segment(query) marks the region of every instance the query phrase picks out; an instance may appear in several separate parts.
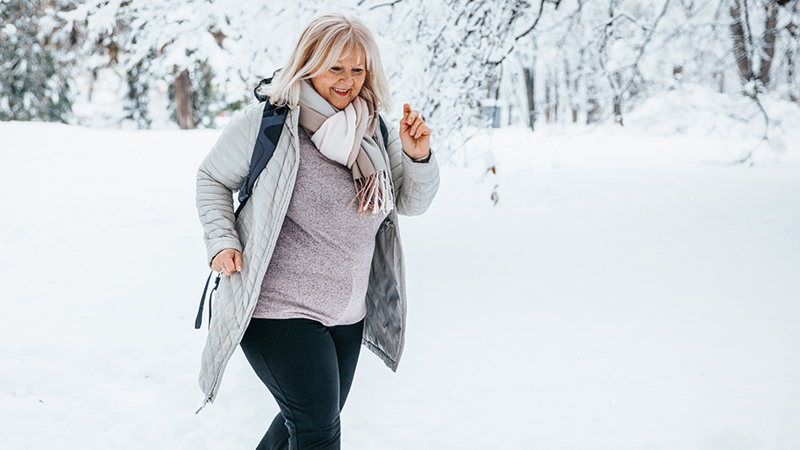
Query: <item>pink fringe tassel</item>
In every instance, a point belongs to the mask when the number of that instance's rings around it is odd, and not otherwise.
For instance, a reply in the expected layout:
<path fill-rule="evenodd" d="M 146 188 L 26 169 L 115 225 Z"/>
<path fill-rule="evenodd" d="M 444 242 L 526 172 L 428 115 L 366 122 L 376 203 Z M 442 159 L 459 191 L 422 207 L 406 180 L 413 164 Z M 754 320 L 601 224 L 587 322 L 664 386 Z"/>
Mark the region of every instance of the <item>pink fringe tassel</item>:
<path fill-rule="evenodd" d="M 384 170 L 368 177 L 362 178 L 354 181 L 357 192 L 356 196 L 347 207 L 350 207 L 355 200 L 358 199 L 358 210 L 361 215 L 370 215 L 374 216 L 380 213 L 388 214 L 393 207 L 394 202 L 391 184 L 388 175 Z"/>

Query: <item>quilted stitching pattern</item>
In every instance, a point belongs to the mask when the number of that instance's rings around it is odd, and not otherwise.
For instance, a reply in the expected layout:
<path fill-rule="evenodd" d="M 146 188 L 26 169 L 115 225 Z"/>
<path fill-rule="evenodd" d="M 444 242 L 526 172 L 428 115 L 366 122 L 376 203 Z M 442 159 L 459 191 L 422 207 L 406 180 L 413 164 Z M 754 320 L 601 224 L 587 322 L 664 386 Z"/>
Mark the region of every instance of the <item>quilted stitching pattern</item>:
<path fill-rule="evenodd" d="M 231 248 L 241 251 L 243 256 L 243 270 L 221 279 L 214 305 L 214 314 L 203 353 L 199 383 L 209 402 L 215 399 L 227 363 L 241 340 L 257 303 L 260 286 L 276 243 L 294 186 L 298 164 L 297 109 L 289 111 L 284 128 L 274 154 L 255 184 L 252 196 L 234 224 L 233 194 L 241 185 L 249 170 L 249 165 L 264 106 L 262 102 L 249 107 L 233 118 L 198 169 L 196 202 L 203 229 L 209 263 L 220 250 Z M 397 209 L 390 214 L 395 229 L 384 247 L 385 255 L 374 255 L 379 265 L 388 265 L 392 276 L 384 277 L 390 279 L 399 293 L 399 300 L 388 313 L 383 310 L 380 298 L 372 298 L 375 325 L 370 333 L 365 332 L 364 343 L 394 370 L 402 352 L 405 323 L 405 295 L 402 250 L 396 227 L 396 214 L 416 215 L 426 211 L 438 188 L 438 167 L 434 158 L 425 164 L 415 163 L 403 152 L 397 131 L 391 127 L 387 151 L 392 172 Z M 371 277 L 377 273 L 387 273 L 387 267 L 380 267 Z"/>

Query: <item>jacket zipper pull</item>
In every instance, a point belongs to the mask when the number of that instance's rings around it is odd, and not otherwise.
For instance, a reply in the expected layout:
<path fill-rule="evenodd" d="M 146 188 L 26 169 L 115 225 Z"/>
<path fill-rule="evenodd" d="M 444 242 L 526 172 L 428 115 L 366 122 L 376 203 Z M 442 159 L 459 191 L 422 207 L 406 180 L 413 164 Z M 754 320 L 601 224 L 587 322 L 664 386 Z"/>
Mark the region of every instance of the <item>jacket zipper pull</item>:
<path fill-rule="evenodd" d="M 210 397 L 206 397 L 208 398 L 204 399 L 203 403 L 198 409 L 195 413 L 196 415 L 200 413 L 201 409 L 202 411 L 210 401 Z"/>

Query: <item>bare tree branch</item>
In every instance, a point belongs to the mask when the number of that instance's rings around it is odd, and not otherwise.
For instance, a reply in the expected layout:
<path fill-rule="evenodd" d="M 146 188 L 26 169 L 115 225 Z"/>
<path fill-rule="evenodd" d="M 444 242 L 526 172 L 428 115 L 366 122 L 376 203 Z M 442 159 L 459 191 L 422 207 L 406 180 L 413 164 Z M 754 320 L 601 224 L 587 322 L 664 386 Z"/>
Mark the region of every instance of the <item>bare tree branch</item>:
<path fill-rule="evenodd" d="M 648 45 L 652 39 L 659 24 L 663 17 L 665 16 L 670 4 L 670 0 L 666 0 L 662 9 L 659 15 L 655 20 L 643 43 L 642 43 L 635 61 L 632 65 L 634 66 L 634 72 L 629 79 L 622 91 L 625 92 L 629 90 L 635 78 L 639 73 L 638 65 L 642 58 Z"/>
<path fill-rule="evenodd" d="M 540 5 L 538 13 L 536 18 L 533 24 L 524 32 L 516 37 L 514 41 L 517 41 L 524 37 L 534 30 L 540 20 L 542 16 L 544 5 L 546 0 L 540 0 Z"/>
<path fill-rule="evenodd" d="M 375 5 L 367 9 L 370 10 L 374 10 L 383 7 L 389 6 L 393 7 L 397 4 L 403 1 L 404 0 L 396 0 L 391 2 Z M 360 5 L 364 2 L 359 2 L 359 6 Z"/>

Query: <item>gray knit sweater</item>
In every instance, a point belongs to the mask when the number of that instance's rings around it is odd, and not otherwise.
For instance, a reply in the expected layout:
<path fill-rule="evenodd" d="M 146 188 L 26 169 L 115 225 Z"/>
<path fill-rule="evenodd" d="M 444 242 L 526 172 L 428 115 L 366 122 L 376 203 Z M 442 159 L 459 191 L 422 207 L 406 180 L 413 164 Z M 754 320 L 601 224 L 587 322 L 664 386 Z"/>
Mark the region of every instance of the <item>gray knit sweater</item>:
<path fill-rule="evenodd" d="M 262 283 L 259 299 L 253 317 L 278 319 L 305 318 L 316 320 L 327 326 L 344 325 L 358 322 L 366 316 L 365 298 L 377 231 L 385 216 L 362 216 L 357 211 L 357 201 L 352 201 L 356 192 L 351 171 L 344 166 L 323 156 L 317 149 L 301 126 L 299 132 L 300 155 L 297 179 L 273 255 Z"/>

